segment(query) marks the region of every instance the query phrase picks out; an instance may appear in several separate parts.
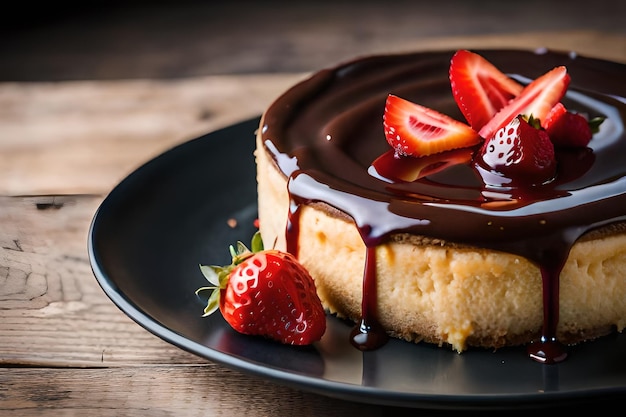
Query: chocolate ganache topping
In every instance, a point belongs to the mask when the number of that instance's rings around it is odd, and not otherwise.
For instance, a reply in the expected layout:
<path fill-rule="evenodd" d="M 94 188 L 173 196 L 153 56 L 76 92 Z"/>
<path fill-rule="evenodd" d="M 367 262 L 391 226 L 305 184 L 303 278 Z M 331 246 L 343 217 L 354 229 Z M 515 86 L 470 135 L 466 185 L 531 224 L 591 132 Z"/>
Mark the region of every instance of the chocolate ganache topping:
<path fill-rule="evenodd" d="M 575 241 L 599 230 L 625 230 L 626 214 L 626 135 L 623 124 L 626 117 L 626 65 L 556 51 L 482 50 L 477 52 L 505 73 L 525 84 L 556 66 L 565 65 L 572 79 L 563 103 L 568 109 L 606 118 L 586 149 L 557 149 L 557 173 L 554 180 L 544 185 L 529 187 L 488 186 L 466 155 L 467 163 L 455 164 L 415 180 L 398 179 L 402 166 L 392 158 L 383 156 L 391 151 L 383 132 L 382 117 L 387 96 L 393 94 L 439 111 L 458 120 L 464 121 L 451 93 L 448 70 L 454 50 L 365 57 L 319 71 L 279 97 L 265 113 L 262 129 L 263 144 L 287 179 L 292 204 L 287 234 L 288 250 L 297 255 L 297 214 L 299 205 L 323 202 L 353 219 L 368 250 L 363 286 L 375 289 L 374 247 L 398 234 L 408 233 L 444 241 L 513 253 L 535 262 L 541 270 L 543 282 L 544 320 L 541 339 L 529 346 L 529 355 L 540 362 L 554 363 L 566 358 L 566 353 L 556 339 L 558 316 L 559 274 Z M 375 319 L 375 295 L 370 291 L 363 301 L 363 323 L 357 326 L 362 334 L 377 327 Z M 362 349 L 374 348 L 383 338 L 378 334 L 358 343 Z"/>

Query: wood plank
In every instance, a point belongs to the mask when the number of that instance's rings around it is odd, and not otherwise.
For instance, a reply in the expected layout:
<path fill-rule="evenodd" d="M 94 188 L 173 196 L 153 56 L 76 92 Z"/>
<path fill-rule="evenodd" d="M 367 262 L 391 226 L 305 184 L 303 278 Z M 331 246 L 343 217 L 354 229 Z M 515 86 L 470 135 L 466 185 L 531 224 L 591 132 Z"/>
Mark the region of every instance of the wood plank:
<path fill-rule="evenodd" d="M 3 173 L 0 177 L 0 195 L 91 194 L 105 194 L 117 183 L 141 164 L 173 146 L 211 131 L 257 115 L 283 90 L 303 76 L 298 74 L 204 77 L 185 80 L 161 81 L 142 80 L 97 82 L 87 81 L 56 83 L 0 83 L 0 165 Z"/>
<path fill-rule="evenodd" d="M 113 415 L 130 417 L 137 416 L 254 416 L 341 416 L 350 413 L 365 417 L 386 415 L 390 411 L 394 411 L 394 415 L 414 415 L 412 410 L 407 409 L 357 403 L 319 395 L 267 381 L 255 376 L 247 375 L 210 363 L 200 365 L 180 367 L 164 366 L 99 369 L 58 369 L 0 368 L 0 415 L 7 417 L 11 416 L 20 417 L 31 414 L 97 416 Z"/>
<path fill-rule="evenodd" d="M 58 196 L 54 197 L 0 197 L 0 224 L 2 228 L 0 235 L 0 364 L 7 366 L 80 367 L 104 367 L 145 364 L 197 364 L 205 361 L 165 342 L 140 327 L 117 308 L 99 286 L 91 270 L 86 249 L 89 224 L 103 197 L 97 196 Z"/>

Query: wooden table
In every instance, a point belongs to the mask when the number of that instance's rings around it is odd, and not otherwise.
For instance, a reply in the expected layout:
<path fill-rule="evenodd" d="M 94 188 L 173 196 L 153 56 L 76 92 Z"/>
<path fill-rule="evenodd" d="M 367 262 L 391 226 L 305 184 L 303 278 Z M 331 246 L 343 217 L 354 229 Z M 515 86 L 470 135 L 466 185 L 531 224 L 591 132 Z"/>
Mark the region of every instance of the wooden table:
<path fill-rule="evenodd" d="M 348 402 L 290 388 L 213 363 L 180 350 L 149 333 L 123 314 L 105 295 L 94 278 L 87 254 L 87 235 L 90 222 L 101 201 L 116 184 L 144 162 L 178 144 L 205 133 L 260 114 L 277 95 L 305 75 L 308 71 L 272 71 L 235 74 L 205 74 L 166 79 L 162 78 L 0 82 L 0 416 L 56 415 L 146 415 L 153 416 L 186 415 L 354 415 L 369 416 L 393 413 L 411 414 L 414 410 Z M 389 50 L 491 47 L 551 47 L 626 62 L 626 34 L 583 29 L 548 32 L 507 33 L 396 39 Z M 353 55 L 343 50 L 345 59 Z M 382 49 L 378 43 L 371 50 Z"/>

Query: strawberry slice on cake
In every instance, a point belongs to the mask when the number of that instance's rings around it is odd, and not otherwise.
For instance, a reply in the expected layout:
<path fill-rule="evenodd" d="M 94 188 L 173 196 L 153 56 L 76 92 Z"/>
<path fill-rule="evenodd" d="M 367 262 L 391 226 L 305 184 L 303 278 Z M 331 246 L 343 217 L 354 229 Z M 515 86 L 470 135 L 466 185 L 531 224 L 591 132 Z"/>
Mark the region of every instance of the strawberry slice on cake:
<path fill-rule="evenodd" d="M 534 80 L 523 89 L 521 93 L 500 110 L 492 119 L 479 130 L 480 136 L 487 139 L 492 137 L 498 130 L 506 125 L 514 118 L 518 115 L 532 116 L 534 119 L 544 120 L 556 104 L 560 102 L 566 92 L 570 82 L 570 77 L 565 66 L 559 66 L 550 70 Z"/>
<path fill-rule="evenodd" d="M 383 118 L 384 132 L 388 143 L 394 150 L 396 156 L 412 156 L 417 157 L 431 155 L 447 150 L 472 146 L 480 143 L 481 139 L 476 131 L 468 125 L 435 110 L 417 104 L 394 95 L 390 94 L 387 98 Z"/>
<path fill-rule="evenodd" d="M 494 115 L 522 92 L 523 86 L 502 72 L 490 62 L 479 54 L 466 50 L 458 50 L 451 59 L 449 74 L 451 88 L 454 99 L 466 120 L 474 130 L 479 130 L 492 119 Z"/>

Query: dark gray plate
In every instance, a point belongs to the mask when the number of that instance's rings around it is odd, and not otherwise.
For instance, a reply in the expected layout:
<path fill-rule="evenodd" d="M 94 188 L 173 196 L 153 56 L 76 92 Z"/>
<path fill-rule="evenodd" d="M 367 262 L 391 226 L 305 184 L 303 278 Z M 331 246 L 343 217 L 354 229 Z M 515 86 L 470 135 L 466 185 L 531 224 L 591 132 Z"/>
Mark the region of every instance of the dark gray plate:
<path fill-rule="evenodd" d="M 89 238 L 89 256 L 95 276 L 104 291 L 121 310 L 143 327 L 166 341 L 209 360 L 300 389 L 347 400 L 407 407 L 447 410 L 482 410 L 531 408 L 585 403 L 590 404 L 623 399 L 626 394 L 626 333 L 571 347 L 569 359 L 557 365 L 542 365 L 528 358 L 523 348 L 495 351 L 471 350 L 460 355 L 447 349 L 393 340 L 379 350 L 363 353 L 353 348 L 347 339 L 352 325 L 328 316 L 328 331 L 320 342 L 310 347 L 288 347 L 260 338 L 244 336 L 233 331 L 218 314 L 201 318 L 204 302 L 193 293 L 207 282 L 198 269 L 199 263 L 226 264 L 230 262 L 228 246 L 240 240 L 248 243 L 255 230 L 254 223 L 257 214 L 254 149 L 254 134 L 259 120 L 255 118 L 209 134 L 178 146 L 142 166 L 119 184 L 101 204 L 92 222 Z M 233 228 L 227 222 L 236 218 L 237 226 Z"/>

